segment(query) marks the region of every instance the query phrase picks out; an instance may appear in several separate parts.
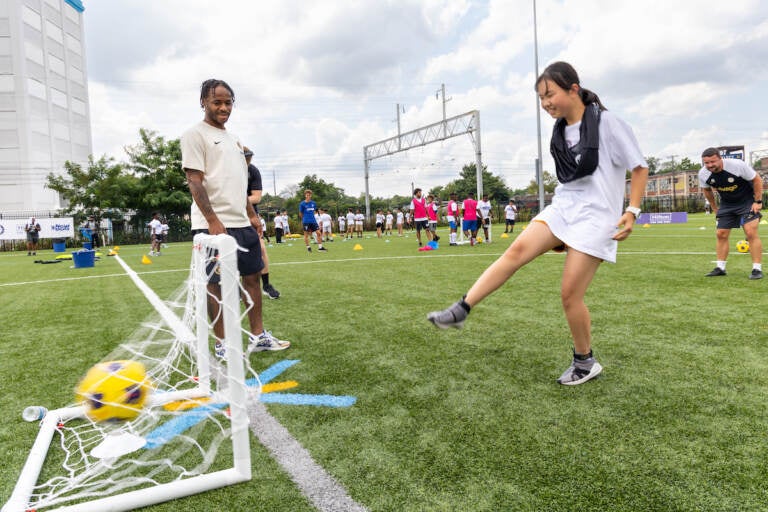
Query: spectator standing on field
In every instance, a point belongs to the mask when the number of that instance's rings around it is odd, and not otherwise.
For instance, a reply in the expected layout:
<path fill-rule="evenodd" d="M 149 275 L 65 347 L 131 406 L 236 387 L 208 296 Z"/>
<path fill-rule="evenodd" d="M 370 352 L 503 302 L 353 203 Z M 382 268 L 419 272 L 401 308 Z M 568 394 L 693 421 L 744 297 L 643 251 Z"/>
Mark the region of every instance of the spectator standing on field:
<path fill-rule="evenodd" d="M 260 275 L 263 265 L 261 257 L 261 238 L 258 233 L 259 221 L 255 210 L 249 202 L 248 175 L 244 149 L 239 139 L 225 129 L 225 125 L 231 115 L 235 99 L 233 89 L 223 80 L 209 79 L 201 85 L 200 104 L 204 112 L 204 119 L 186 131 L 181 138 L 182 164 L 193 200 L 191 208 L 191 226 L 194 234 L 203 232 L 213 235 L 229 233 L 245 251 L 237 251 L 238 270 L 241 276 L 244 293 L 250 296 L 252 306 L 247 312 L 250 328 L 248 351 L 271 351 L 288 349 L 290 342 L 276 339 L 263 325 Z M 220 301 L 221 289 L 218 276 L 213 271 L 208 286 L 209 297 L 208 308 L 217 340 L 216 354 L 221 357 L 226 355 L 220 341 L 224 335 Z"/>
<path fill-rule="evenodd" d="M 428 223 L 427 202 L 422 196 L 422 191 L 420 188 L 416 188 L 410 205 L 410 209 L 412 213 L 419 248 L 423 246 L 421 233 L 423 229 L 426 233 L 427 241 L 432 241 L 431 233 L 428 228 Z"/>
<path fill-rule="evenodd" d="M 333 233 L 332 218 L 328 211 L 324 209 L 319 209 L 320 215 L 320 223 L 322 236 L 325 242 L 333 242 Z"/>
<path fill-rule="evenodd" d="M 726 276 L 726 262 L 729 251 L 729 238 L 731 229 L 742 227 L 749 244 L 749 250 L 752 260 L 752 269 L 749 279 L 754 280 L 763 278 L 761 263 L 763 246 L 758 233 L 758 228 L 761 217 L 762 201 L 762 179 L 749 164 L 739 159 L 721 158 L 719 151 L 715 148 L 709 147 L 702 154 L 703 167 L 699 172 L 699 179 L 705 199 L 710 203 L 715 214 L 717 223 L 716 240 L 717 263 L 715 268 L 705 276 L 709 277 Z M 717 206 L 713 189 L 718 191 L 720 202 Z"/>
<path fill-rule="evenodd" d="M 278 210 L 275 214 L 273 221 L 275 236 L 276 244 L 282 244 L 283 228 L 283 219 L 281 214 Z"/>
<path fill-rule="evenodd" d="M 340 237 L 344 237 L 346 233 L 346 218 L 344 214 L 340 213 L 337 219 L 338 229 L 339 235 Z"/>
<path fill-rule="evenodd" d="M 159 218 L 159 214 L 154 211 L 152 220 L 147 224 L 150 229 L 151 243 L 151 249 L 150 256 L 161 256 L 161 248 L 163 232 L 162 223 Z"/>
<path fill-rule="evenodd" d="M 263 267 L 260 273 L 262 285 L 262 293 L 271 299 L 276 299 L 280 297 L 280 292 L 270 283 L 269 266 L 269 261 L 266 244 L 269 240 L 266 231 L 266 222 L 259 212 L 258 205 L 261 201 L 263 193 L 263 189 L 261 173 L 257 167 L 251 163 L 253 155 L 253 152 L 247 147 L 243 146 L 243 153 L 247 165 L 248 181 L 248 201 L 258 218 L 259 222 L 256 228 L 259 233 L 259 237 L 261 248 L 261 258 L 263 263 Z"/>
<path fill-rule="evenodd" d="M 484 194 L 481 200 L 477 204 L 477 211 L 479 215 L 479 220 L 483 230 L 485 243 L 490 243 L 491 241 L 489 234 L 491 219 L 491 213 L 492 207 L 487 194 Z"/>
<path fill-rule="evenodd" d="M 396 209 L 396 223 L 398 235 L 400 237 L 404 236 L 403 235 L 404 217 L 404 213 L 400 209 Z"/>
<path fill-rule="evenodd" d="M 505 233 L 509 233 L 513 232 L 516 220 L 517 208 L 515 204 L 513 199 L 510 199 L 508 205 L 505 206 Z"/>
<path fill-rule="evenodd" d="M 394 217 L 391 211 L 389 210 L 388 210 L 385 217 L 385 232 L 386 236 L 391 236 L 392 234 L 392 229 Z"/>
<path fill-rule="evenodd" d="M 355 231 L 355 214 L 352 208 L 349 208 L 346 216 L 347 222 L 347 239 L 352 239 Z"/>
<path fill-rule="evenodd" d="M 39 223 L 33 215 L 28 221 L 25 226 L 26 237 L 28 253 L 27 256 L 36 255 L 36 251 L 38 246 L 39 240 L 39 232 L 41 231 L 41 227 Z"/>
<path fill-rule="evenodd" d="M 382 210 L 380 208 L 376 213 L 376 233 L 378 238 L 382 238 L 385 217 Z"/>
<path fill-rule="evenodd" d="M 428 231 L 431 237 L 435 242 L 439 241 L 440 237 L 436 234 L 437 229 L 439 205 L 434 196 L 430 194 L 427 198 Z"/>
<path fill-rule="evenodd" d="M 449 240 L 449 245 L 453 246 L 457 246 L 457 234 L 459 214 L 459 210 L 456 193 L 451 193 L 446 208 L 446 218 L 448 222 L 450 231 Z"/>
<path fill-rule="evenodd" d="M 357 238 L 363 238 L 365 215 L 359 210 L 361 209 L 356 209 L 355 218 L 355 230 L 357 234 Z"/>
<path fill-rule="evenodd" d="M 471 246 L 475 246 L 478 227 L 477 202 L 474 197 L 474 192 L 469 192 L 467 198 L 462 203 L 461 210 L 463 219 L 462 224 L 462 229 L 466 237 L 469 238 Z"/>
<path fill-rule="evenodd" d="M 313 190 L 307 189 L 304 191 L 305 200 L 300 203 L 299 207 L 299 211 L 302 221 L 306 251 L 311 253 L 310 241 L 310 237 L 314 234 L 318 247 L 318 251 L 327 251 L 322 242 L 322 236 L 315 216 L 317 208 L 316 204 L 312 199 Z"/>

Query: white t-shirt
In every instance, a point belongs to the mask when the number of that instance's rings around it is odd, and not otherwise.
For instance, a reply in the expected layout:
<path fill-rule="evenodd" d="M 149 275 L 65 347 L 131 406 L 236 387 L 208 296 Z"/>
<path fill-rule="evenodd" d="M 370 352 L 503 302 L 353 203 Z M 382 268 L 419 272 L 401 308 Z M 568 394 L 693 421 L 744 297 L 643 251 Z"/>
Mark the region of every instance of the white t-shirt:
<path fill-rule="evenodd" d="M 400 225 L 403 224 L 404 220 L 404 216 L 403 212 L 399 211 L 398 210 L 396 217 L 396 223 Z"/>
<path fill-rule="evenodd" d="M 487 219 L 490 215 L 491 205 L 490 201 L 486 201 L 480 200 L 477 204 L 477 209 L 480 211 L 482 219 Z"/>
<path fill-rule="evenodd" d="M 389 212 L 386 216 L 386 224 L 390 226 L 392 225 L 393 219 L 394 218 L 392 214 L 390 213 Z"/>
<path fill-rule="evenodd" d="M 204 173 L 204 184 L 212 207 L 221 222 L 228 228 L 248 227 L 250 223 L 246 209 L 248 184 L 248 174 L 242 145 L 238 138 L 225 130 L 213 127 L 202 120 L 185 132 L 181 138 L 182 168 L 198 170 Z M 208 224 L 194 200 L 191 207 L 191 229 L 208 229 Z"/>
<path fill-rule="evenodd" d="M 323 231 L 327 232 L 331 232 L 332 230 L 332 219 L 330 215 L 326 213 L 323 213 L 320 217 L 320 223 L 321 221 Z"/>
<path fill-rule="evenodd" d="M 505 218 L 509 220 L 515 220 L 516 218 L 517 207 L 513 204 L 508 204 L 505 208 Z"/>
<path fill-rule="evenodd" d="M 625 190 L 626 171 L 647 165 L 631 127 L 609 111 L 602 111 L 599 127 L 599 165 L 593 174 L 564 184 L 558 184 L 551 203 L 534 219 L 546 223 L 556 237 L 572 248 L 612 263 L 616 261 L 617 241 L 612 239 L 617 229 L 616 225 L 622 214 Z M 578 142 L 580 122 L 567 127 L 565 137 L 569 144 Z"/>
<path fill-rule="evenodd" d="M 347 217 L 347 222 L 349 226 L 353 226 L 355 222 L 355 215 L 353 212 L 349 212 L 346 217 Z"/>
<path fill-rule="evenodd" d="M 149 223 L 150 230 L 153 235 L 161 235 L 163 232 L 162 224 L 160 220 L 156 219 L 151 220 Z"/>

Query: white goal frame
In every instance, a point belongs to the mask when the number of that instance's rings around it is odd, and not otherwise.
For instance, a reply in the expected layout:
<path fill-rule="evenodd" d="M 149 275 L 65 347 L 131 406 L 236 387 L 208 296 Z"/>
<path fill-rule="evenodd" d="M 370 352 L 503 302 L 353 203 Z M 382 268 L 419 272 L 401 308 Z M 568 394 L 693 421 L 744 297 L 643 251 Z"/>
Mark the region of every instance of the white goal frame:
<path fill-rule="evenodd" d="M 236 257 L 239 246 L 231 236 L 197 234 L 194 239 L 193 254 L 195 272 L 192 277 L 196 301 L 196 333 L 192 332 L 119 256 L 115 258 L 181 341 L 189 344 L 190 351 L 197 359 L 199 374 L 198 386 L 189 390 L 151 394 L 149 408 L 178 400 L 208 398 L 229 403 L 230 410 L 233 463 L 230 468 L 140 489 L 116 494 L 103 498 L 52 509 L 61 512 L 85 512 L 126 511 L 159 503 L 250 480 L 251 476 L 251 457 L 249 439 L 247 400 L 240 319 L 240 291 Z M 42 420 L 39 432 L 10 498 L 1 512 L 24 512 L 29 510 L 29 503 L 54 435 L 60 423 L 85 416 L 85 409 L 81 406 L 73 406 L 49 411 Z M 207 298 L 206 253 L 209 248 L 218 250 L 222 306 L 226 353 L 226 389 L 212 392 L 209 341 L 209 329 L 207 321 Z"/>

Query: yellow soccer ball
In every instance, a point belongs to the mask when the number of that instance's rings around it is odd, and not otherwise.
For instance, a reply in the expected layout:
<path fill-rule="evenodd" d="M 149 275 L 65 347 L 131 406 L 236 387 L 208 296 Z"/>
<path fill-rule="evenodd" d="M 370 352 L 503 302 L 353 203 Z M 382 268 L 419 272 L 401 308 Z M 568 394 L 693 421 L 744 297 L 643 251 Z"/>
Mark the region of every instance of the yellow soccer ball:
<path fill-rule="evenodd" d="M 750 247 L 748 241 L 744 240 L 739 240 L 736 244 L 736 248 L 739 253 L 748 253 Z"/>
<path fill-rule="evenodd" d="M 99 422 L 129 420 L 138 416 L 142 409 L 151 391 L 150 380 L 147 376 L 145 367 L 142 363 L 128 360 L 120 360 L 100 363 L 91 368 L 80 382 L 75 391 L 78 402 L 84 406 L 86 414 L 92 421 Z"/>

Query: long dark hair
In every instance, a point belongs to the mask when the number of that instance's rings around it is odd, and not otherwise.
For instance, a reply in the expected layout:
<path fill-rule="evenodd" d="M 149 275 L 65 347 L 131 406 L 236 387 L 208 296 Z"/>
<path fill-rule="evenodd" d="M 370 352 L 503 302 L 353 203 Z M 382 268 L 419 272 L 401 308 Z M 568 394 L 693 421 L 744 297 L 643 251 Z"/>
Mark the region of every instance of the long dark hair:
<path fill-rule="evenodd" d="M 538 85 L 545 80 L 549 80 L 565 90 L 569 90 L 573 84 L 579 85 L 579 94 L 583 104 L 588 105 L 592 103 L 596 103 L 601 111 L 607 109 L 601 102 L 597 94 L 585 88 L 581 87 L 578 75 L 573 66 L 566 62 L 559 61 L 548 65 L 535 82 L 535 90 L 538 90 Z"/>
<path fill-rule="evenodd" d="M 200 88 L 201 92 L 200 97 L 201 107 L 205 99 L 208 95 L 214 91 L 216 87 L 221 86 L 227 89 L 230 93 L 232 97 L 232 101 L 235 102 L 235 95 L 233 90 L 225 81 L 216 79 L 208 79 L 202 83 Z"/>

